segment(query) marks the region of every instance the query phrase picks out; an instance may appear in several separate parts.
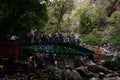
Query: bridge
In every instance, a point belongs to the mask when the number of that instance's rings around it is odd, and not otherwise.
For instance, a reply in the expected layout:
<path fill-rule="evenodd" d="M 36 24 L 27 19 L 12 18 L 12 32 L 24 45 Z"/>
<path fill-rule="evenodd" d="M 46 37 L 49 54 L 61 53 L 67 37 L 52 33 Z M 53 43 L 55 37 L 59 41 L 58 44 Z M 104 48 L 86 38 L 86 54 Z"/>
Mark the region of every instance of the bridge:
<path fill-rule="evenodd" d="M 19 56 L 19 52 L 22 48 L 22 50 L 26 50 L 30 51 L 28 50 L 37 51 L 44 52 L 48 51 L 57 53 L 58 54 L 65 54 L 78 55 L 82 55 L 80 56 L 85 55 L 93 55 L 94 53 L 95 52 L 86 48 L 72 43 L 58 42 L 48 42 L 42 41 L 40 42 L 36 42 L 30 43 L 32 42 L 13 43 L 0 43 L 0 56 L 7 58 L 8 57 L 12 55 L 14 55 L 15 58 L 18 58 Z"/>
<path fill-rule="evenodd" d="M 37 42 L 29 43 L 31 42 L 25 43 L 20 43 L 20 49 L 30 50 L 37 51 L 46 52 L 48 50 L 52 52 L 58 53 L 61 54 L 65 54 L 80 55 L 92 55 L 95 53 L 93 51 L 81 46 L 71 43 L 67 42 L 69 43 L 63 42 L 48 42 L 40 41 L 42 42 Z"/>

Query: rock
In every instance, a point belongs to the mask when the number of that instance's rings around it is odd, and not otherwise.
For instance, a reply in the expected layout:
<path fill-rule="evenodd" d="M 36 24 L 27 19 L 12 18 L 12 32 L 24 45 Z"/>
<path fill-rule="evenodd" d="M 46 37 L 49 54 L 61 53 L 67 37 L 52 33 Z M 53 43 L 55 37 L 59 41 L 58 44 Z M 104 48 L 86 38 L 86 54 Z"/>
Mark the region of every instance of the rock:
<path fill-rule="evenodd" d="M 97 80 L 99 79 L 95 77 L 91 77 L 93 78 L 90 78 L 90 80 Z"/>
<path fill-rule="evenodd" d="M 99 78 L 102 79 L 106 76 L 105 75 L 103 72 L 99 72 Z"/>
<path fill-rule="evenodd" d="M 108 74 L 107 73 L 106 77 L 113 77 L 120 76 L 120 74 L 116 72 Z"/>
<path fill-rule="evenodd" d="M 120 74 L 116 72 L 115 72 L 111 75 L 113 76 L 117 77 L 115 76 L 120 76 Z"/>
<path fill-rule="evenodd" d="M 113 74 L 107 74 L 106 77 L 109 77 Z"/>
<path fill-rule="evenodd" d="M 104 73 L 100 72 L 99 71 L 99 75 L 104 76 L 102 75 L 106 75 Z"/>
<path fill-rule="evenodd" d="M 79 73 L 75 70 L 73 70 L 67 69 L 67 72 L 73 80 L 82 80 L 82 79 Z"/>
<path fill-rule="evenodd" d="M 105 78 L 102 80 L 120 80 L 120 77 L 107 77 L 109 78 Z"/>
<path fill-rule="evenodd" d="M 96 73 L 94 73 L 90 71 L 88 71 L 86 67 L 82 66 L 75 69 L 80 73 L 80 75 L 90 78 L 93 77 L 98 77 L 100 76 Z"/>
<path fill-rule="evenodd" d="M 96 65 L 89 65 L 88 68 L 88 70 L 94 73 L 105 72 L 103 73 L 108 73 L 108 69 L 102 66 Z"/>

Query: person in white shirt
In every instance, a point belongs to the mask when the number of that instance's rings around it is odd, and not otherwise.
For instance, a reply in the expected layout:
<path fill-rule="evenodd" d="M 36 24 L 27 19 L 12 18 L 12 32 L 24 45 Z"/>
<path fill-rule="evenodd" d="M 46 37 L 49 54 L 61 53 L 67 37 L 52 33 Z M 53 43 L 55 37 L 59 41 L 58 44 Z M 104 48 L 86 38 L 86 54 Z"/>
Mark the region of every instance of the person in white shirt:
<path fill-rule="evenodd" d="M 15 35 L 12 35 L 10 39 L 10 41 L 15 42 L 13 41 L 17 41 L 15 40 L 19 38 Z"/>
<path fill-rule="evenodd" d="M 29 32 L 31 42 L 34 42 L 34 33 L 38 30 L 35 30 L 31 29 L 30 34 Z"/>

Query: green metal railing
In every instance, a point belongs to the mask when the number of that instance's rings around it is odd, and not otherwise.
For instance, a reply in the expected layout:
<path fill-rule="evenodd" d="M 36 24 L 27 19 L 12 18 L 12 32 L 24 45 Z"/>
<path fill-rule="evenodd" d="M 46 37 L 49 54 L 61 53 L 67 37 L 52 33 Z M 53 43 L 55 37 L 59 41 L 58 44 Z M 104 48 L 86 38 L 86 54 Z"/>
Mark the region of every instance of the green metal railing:
<path fill-rule="evenodd" d="M 39 51 L 46 52 L 47 50 L 56 52 L 57 53 L 62 53 L 63 55 L 63 53 L 67 54 L 78 55 L 92 55 L 95 53 L 93 51 L 78 45 L 76 45 L 72 43 L 58 42 L 46 42 L 43 41 L 39 42 L 32 42 L 34 43 L 27 42 L 23 43 L 19 43 L 20 47 L 20 49 L 24 49 L 29 50 Z M 49 48 L 46 48 L 47 47 Z"/>

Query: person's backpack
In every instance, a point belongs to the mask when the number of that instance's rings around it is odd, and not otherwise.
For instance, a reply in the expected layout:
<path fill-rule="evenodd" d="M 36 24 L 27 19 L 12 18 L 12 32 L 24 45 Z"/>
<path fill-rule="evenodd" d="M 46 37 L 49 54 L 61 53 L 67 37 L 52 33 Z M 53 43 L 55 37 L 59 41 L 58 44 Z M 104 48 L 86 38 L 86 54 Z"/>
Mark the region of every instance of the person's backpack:
<path fill-rule="evenodd" d="M 79 38 L 77 38 L 77 42 L 80 42 L 82 40 Z"/>

